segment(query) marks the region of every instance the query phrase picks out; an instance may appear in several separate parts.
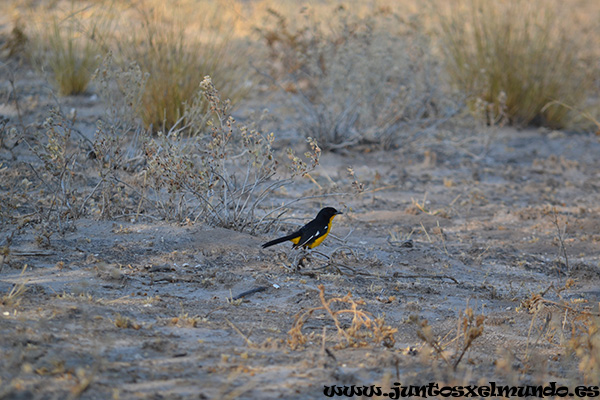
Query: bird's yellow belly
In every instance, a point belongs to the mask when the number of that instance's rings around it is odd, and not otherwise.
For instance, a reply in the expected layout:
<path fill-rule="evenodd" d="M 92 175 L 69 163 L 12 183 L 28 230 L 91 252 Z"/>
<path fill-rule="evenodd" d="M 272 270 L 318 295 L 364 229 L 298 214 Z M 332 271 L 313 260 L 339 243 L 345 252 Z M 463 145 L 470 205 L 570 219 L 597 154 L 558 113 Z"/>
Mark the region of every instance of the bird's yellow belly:
<path fill-rule="evenodd" d="M 328 234 L 329 230 L 329 228 L 326 233 L 316 239 L 310 244 L 307 246 L 310 250 L 311 249 L 321 244 L 322 242 Z"/>

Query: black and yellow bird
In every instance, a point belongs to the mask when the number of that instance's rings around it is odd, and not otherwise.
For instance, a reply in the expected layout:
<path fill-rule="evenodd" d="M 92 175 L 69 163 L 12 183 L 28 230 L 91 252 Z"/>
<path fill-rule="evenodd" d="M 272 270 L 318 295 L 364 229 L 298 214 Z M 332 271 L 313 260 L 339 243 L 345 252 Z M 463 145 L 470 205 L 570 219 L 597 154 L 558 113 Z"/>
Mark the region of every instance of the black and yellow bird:
<path fill-rule="evenodd" d="M 321 244 L 330 231 L 332 222 L 335 216 L 342 213 L 331 207 L 326 207 L 319 211 L 319 212 L 315 218 L 298 230 L 284 237 L 278 238 L 263 244 L 262 247 L 265 248 L 290 240 L 293 244 L 293 248 L 303 247 L 304 249 L 308 248 L 311 249 Z"/>

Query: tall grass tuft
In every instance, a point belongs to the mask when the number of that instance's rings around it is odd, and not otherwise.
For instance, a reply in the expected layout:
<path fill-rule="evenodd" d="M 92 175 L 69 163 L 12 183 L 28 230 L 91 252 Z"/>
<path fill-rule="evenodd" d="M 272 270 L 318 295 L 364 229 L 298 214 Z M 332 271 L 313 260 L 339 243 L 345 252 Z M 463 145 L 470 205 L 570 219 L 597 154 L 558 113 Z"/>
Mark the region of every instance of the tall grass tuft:
<path fill-rule="evenodd" d="M 184 116 L 186 109 L 193 100 L 205 75 L 210 75 L 226 97 L 236 102 L 245 96 L 249 91 L 245 57 L 239 54 L 231 39 L 230 33 L 226 32 L 217 14 L 200 16 L 194 21 L 186 21 L 184 9 L 167 10 L 166 6 L 155 5 L 149 8 L 140 8 L 141 25 L 138 33 L 126 37 L 120 47 L 120 54 L 123 59 L 135 62 L 148 77 L 142 101 L 141 116 L 147 128 L 152 126 L 154 130 L 168 131 Z"/>
<path fill-rule="evenodd" d="M 69 7 L 65 9 L 55 4 L 39 4 L 27 11 L 22 18 L 28 23 L 24 30 L 29 39 L 26 43 L 26 47 L 29 58 L 37 68 L 49 74 L 51 81 L 61 95 L 74 95 L 86 92 L 106 46 L 101 39 L 112 29 L 110 19 L 105 16 L 104 8 L 71 2 Z"/>
<path fill-rule="evenodd" d="M 557 129 L 568 127 L 570 110 L 559 106 L 543 108 L 551 101 L 559 101 L 577 107 L 586 97 L 586 72 L 581 65 L 581 47 L 561 24 L 556 8 L 547 2 L 524 0 L 498 1 L 478 0 L 460 0 L 440 12 L 441 42 L 450 76 L 454 83 L 471 97 L 473 102 L 478 99 L 494 105 L 498 115 L 504 111 L 498 99 L 505 98 L 506 114 L 511 123 L 517 125 L 542 125 Z"/>
<path fill-rule="evenodd" d="M 97 56 L 99 51 L 95 43 L 76 30 L 74 26 L 68 22 L 62 23 L 54 19 L 48 39 L 48 51 L 46 61 L 52 72 L 55 83 L 61 95 L 67 95 L 80 94 L 86 91 L 98 62 Z"/>

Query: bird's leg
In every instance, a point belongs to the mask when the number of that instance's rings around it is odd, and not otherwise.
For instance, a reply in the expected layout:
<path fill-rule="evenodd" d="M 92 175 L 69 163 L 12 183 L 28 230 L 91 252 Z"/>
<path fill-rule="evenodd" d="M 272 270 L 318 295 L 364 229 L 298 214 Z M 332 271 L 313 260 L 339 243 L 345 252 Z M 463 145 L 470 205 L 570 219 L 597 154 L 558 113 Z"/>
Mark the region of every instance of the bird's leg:
<path fill-rule="evenodd" d="M 297 254 L 296 259 L 298 260 L 296 264 L 296 269 L 298 270 L 306 266 L 306 263 L 310 263 L 309 252 L 306 251 L 306 249 L 301 249 L 299 253 Z"/>
<path fill-rule="evenodd" d="M 300 269 L 303 265 L 302 258 L 302 252 L 298 252 L 292 249 L 292 253 L 295 253 L 291 259 L 291 263 L 289 264 L 289 268 L 294 271 L 296 271 Z"/>
<path fill-rule="evenodd" d="M 283 266 L 287 269 L 291 270 L 291 271 L 295 270 L 294 264 L 296 259 L 295 255 L 293 259 L 291 257 L 291 253 L 289 252 L 281 252 L 283 253 L 279 253 L 279 258 Z"/>

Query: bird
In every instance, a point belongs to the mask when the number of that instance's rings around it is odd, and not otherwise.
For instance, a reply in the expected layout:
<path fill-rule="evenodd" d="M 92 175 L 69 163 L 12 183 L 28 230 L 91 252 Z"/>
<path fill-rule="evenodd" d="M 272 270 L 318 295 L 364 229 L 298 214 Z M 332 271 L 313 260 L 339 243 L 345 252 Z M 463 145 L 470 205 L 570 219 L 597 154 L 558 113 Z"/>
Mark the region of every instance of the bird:
<path fill-rule="evenodd" d="M 332 207 L 326 207 L 321 209 L 315 218 L 298 230 L 290 234 L 280 238 L 275 239 L 266 243 L 262 244 L 262 248 L 266 248 L 290 240 L 293 244 L 293 249 L 301 247 L 311 249 L 321 244 L 330 231 L 332 222 L 335 216 L 343 213 Z"/>

